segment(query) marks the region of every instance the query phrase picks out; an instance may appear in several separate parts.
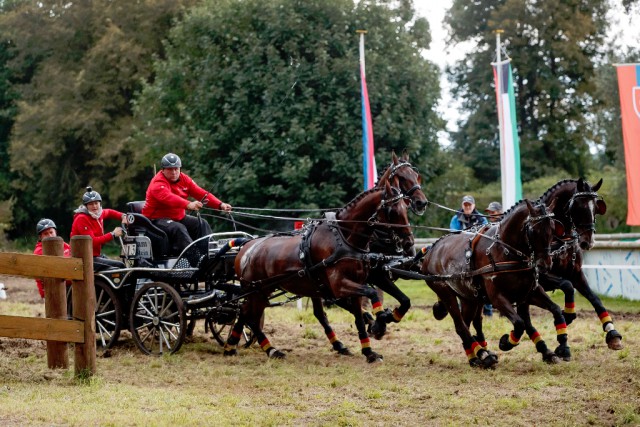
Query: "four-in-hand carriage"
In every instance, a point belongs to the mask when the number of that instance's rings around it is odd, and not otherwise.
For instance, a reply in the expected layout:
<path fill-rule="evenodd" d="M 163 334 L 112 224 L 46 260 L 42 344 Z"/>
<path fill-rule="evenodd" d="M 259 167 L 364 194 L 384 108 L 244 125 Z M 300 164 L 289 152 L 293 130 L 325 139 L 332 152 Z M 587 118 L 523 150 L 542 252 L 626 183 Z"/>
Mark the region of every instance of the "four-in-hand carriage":
<path fill-rule="evenodd" d="M 237 316 L 242 298 L 240 286 L 236 281 L 233 266 L 237 248 L 229 248 L 228 242 L 235 239 L 250 239 L 254 236 L 241 232 L 213 233 L 193 242 L 178 255 L 174 255 L 170 242 L 165 233 L 140 213 L 142 202 L 130 202 L 129 207 L 127 232 L 121 242 L 121 256 L 125 264 L 124 268 L 104 270 L 95 273 L 96 305 L 96 340 L 99 348 L 109 348 L 117 341 L 122 330 L 129 330 L 138 348 L 146 354 L 157 355 L 177 352 L 183 343 L 186 335 L 192 332 L 196 319 L 205 319 L 205 328 L 211 332 L 214 339 L 223 345 Z M 251 343 L 249 331 L 244 337 L 246 343 Z"/>

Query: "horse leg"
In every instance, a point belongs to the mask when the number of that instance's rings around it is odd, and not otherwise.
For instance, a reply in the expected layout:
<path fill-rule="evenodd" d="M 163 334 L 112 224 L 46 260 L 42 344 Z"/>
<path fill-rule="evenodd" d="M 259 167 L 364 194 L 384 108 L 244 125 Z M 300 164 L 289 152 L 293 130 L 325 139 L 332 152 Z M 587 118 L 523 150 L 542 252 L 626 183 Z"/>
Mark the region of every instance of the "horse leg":
<path fill-rule="evenodd" d="M 570 349 L 567 343 L 568 339 L 567 331 L 567 327 L 562 310 L 559 306 L 552 301 L 541 286 L 537 286 L 532 292 L 530 296 L 529 303 L 537 306 L 551 312 L 554 318 L 554 324 L 556 329 L 558 345 L 554 352 L 557 356 L 566 361 L 571 360 L 571 354 Z"/>
<path fill-rule="evenodd" d="M 378 362 L 383 360 L 383 356 L 375 352 L 371 349 L 370 340 L 366 327 L 361 314 L 362 297 L 351 297 L 347 298 L 336 300 L 336 304 L 353 314 L 356 328 L 358 332 L 358 336 L 361 344 L 361 352 L 366 358 L 368 363 Z M 364 297 L 369 298 L 375 298 L 372 294 L 376 294 L 376 290 L 368 286 L 363 289 Z"/>
<path fill-rule="evenodd" d="M 230 337 L 225 345 L 224 355 L 233 355 L 237 354 L 236 348 L 243 330 L 245 324 L 251 329 L 256 339 L 260 346 L 269 358 L 282 359 L 287 355 L 273 347 L 261 328 L 261 320 L 265 309 L 269 304 L 269 300 L 267 294 L 257 293 L 253 293 L 247 297 L 241 308 L 239 318 L 234 326 Z"/>
<path fill-rule="evenodd" d="M 388 276 L 383 273 L 373 279 L 377 288 L 384 291 L 396 299 L 401 304 L 392 311 L 388 309 L 379 311 L 376 315 L 376 321 L 371 327 L 371 332 L 376 339 L 381 339 L 386 332 L 386 325 L 391 322 L 396 323 L 400 322 L 411 306 L 410 300 L 395 284 Z"/>
<path fill-rule="evenodd" d="M 512 323 L 513 328 L 509 334 L 505 334 L 500 338 L 499 347 L 502 351 L 509 351 L 518 345 L 525 331 L 525 322 L 517 313 L 510 301 L 509 301 L 500 294 L 493 296 L 489 296 L 493 306 Z"/>
<path fill-rule="evenodd" d="M 580 276 L 574 282 L 575 289 L 586 298 L 587 298 L 594 308 L 602 325 L 603 331 L 606 333 L 605 340 L 609 348 L 613 350 L 620 350 L 624 347 L 622 344 L 622 335 L 616 330 L 611 317 L 599 298 L 591 289 L 589 286 L 584 273 L 580 272 Z"/>
<path fill-rule="evenodd" d="M 572 284 L 569 280 L 554 275 L 546 274 L 540 274 L 539 279 L 539 283 L 546 291 L 550 291 L 558 289 L 564 293 L 565 299 L 565 306 L 563 310 L 563 315 L 568 326 L 576 319 L 575 302 L 575 290 Z"/>
<path fill-rule="evenodd" d="M 495 360 L 496 364 L 498 361 L 498 357 L 496 353 L 489 350 L 483 331 L 483 327 L 482 320 L 483 318 L 481 309 L 482 305 L 475 299 L 473 300 L 462 300 L 460 304 L 461 306 L 461 311 L 463 319 L 468 328 L 472 324 L 476 333 L 472 337 L 481 347 L 484 350 L 489 354 L 490 360 Z"/>
<path fill-rule="evenodd" d="M 537 351 L 541 354 L 544 362 L 551 364 L 556 364 L 560 362 L 560 358 L 554 352 L 549 349 L 539 333 L 532 324 L 530 314 L 530 304 L 520 304 L 517 308 L 518 315 L 522 318 L 525 323 L 525 331 L 535 346 Z"/>
<path fill-rule="evenodd" d="M 237 356 L 237 347 L 243 332 L 245 324 L 244 315 L 240 313 L 234 325 L 230 335 L 226 342 L 225 341 L 223 356 Z"/>
<path fill-rule="evenodd" d="M 351 356 L 353 355 L 347 347 L 340 341 L 329 323 L 329 322 L 323 307 L 321 298 L 312 298 L 313 313 L 316 318 L 322 326 L 327 337 L 332 345 L 333 349 L 337 352 L 342 355 L 346 355 Z"/>
<path fill-rule="evenodd" d="M 470 330 L 465 322 L 459 305 L 457 296 L 451 291 L 446 283 L 432 282 L 426 281 L 429 286 L 437 295 L 439 299 L 453 319 L 456 332 L 462 341 L 462 345 L 471 367 L 478 367 L 486 369 L 493 368 L 498 363 L 497 358 L 493 358 L 488 351 L 483 348 L 471 334 Z M 464 307 L 467 301 L 463 301 L 462 306 Z"/>

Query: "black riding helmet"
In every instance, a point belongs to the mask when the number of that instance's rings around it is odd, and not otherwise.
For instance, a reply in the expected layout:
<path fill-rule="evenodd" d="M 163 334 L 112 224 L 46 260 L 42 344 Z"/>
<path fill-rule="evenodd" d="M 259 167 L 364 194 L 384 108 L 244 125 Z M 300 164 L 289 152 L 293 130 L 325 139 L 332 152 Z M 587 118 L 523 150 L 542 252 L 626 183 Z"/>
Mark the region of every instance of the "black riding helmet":
<path fill-rule="evenodd" d="M 40 220 L 39 220 L 36 227 L 36 231 L 38 235 L 44 231 L 50 228 L 53 228 L 57 230 L 56 224 L 50 219 L 44 218 Z"/>
<path fill-rule="evenodd" d="M 161 162 L 161 166 L 163 169 L 166 168 L 180 168 L 182 167 L 181 160 L 177 155 L 172 153 L 168 153 L 162 158 Z"/>
<path fill-rule="evenodd" d="M 99 193 L 93 190 L 91 186 L 87 186 L 89 187 L 86 187 L 86 191 L 83 195 L 82 201 L 83 205 L 87 205 L 88 203 L 96 201 L 101 202 L 103 202 Z"/>

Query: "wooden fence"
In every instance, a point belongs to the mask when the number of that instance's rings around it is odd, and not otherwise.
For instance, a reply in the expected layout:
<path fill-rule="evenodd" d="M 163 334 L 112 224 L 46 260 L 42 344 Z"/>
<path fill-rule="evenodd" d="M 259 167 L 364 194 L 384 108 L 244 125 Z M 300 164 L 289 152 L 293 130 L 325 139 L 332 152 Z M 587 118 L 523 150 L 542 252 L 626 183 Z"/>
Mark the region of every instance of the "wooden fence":
<path fill-rule="evenodd" d="M 43 240 L 43 256 L 13 253 L 0 253 L 0 273 L 10 275 L 44 279 L 45 293 L 45 318 L 36 318 L 0 315 L 0 337 L 35 339 L 47 341 L 47 359 L 49 368 L 69 368 L 68 343 L 75 343 L 74 370 L 76 377 L 94 375 L 96 368 L 95 314 L 95 293 L 93 271 L 92 240 L 90 236 L 74 236 L 71 240 L 72 258 L 63 257 L 63 240 L 59 237 L 47 238 Z M 72 320 L 67 320 L 66 280 L 71 280 L 72 292 Z"/>

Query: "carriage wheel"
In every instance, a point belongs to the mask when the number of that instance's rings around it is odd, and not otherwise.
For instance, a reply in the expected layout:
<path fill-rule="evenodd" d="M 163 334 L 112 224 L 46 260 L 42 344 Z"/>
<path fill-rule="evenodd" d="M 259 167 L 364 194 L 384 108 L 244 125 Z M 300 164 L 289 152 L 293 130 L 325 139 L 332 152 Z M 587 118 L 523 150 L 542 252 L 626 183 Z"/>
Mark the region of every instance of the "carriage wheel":
<path fill-rule="evenodd" d="M 121 303 L 111 286 L 100 279 L 94 278 L 96 299 L 95 314 L 96 349 L 105 350 L 112 347 L 118 340 L 122 326 L 122 308 Z M 67 287 L 67 311 L 69 318 L 72 318 L 72 287 Z"/>
<path fill-rule="evenodd" d="M 146 354 L 153 355 L 172 354 L 179 350 L 184 341 L 186 328 L 186 315 L 183 302 L 176 290 L 166 283 L 158 282 L 151 282 L 144 285 L 136 292 L 131 306 L 130 317 L 130 329 L 135 342 L 139 349 Z"/>
<path fill-rule="evenodd" d="M 205 329 L 211 331 L 212 336 L 219 345 L 224 346 L 224 345 L 229 337 L 237 318 L 237 311 L 234 309 L 226 309 L 222 307 L 217 307 L 210 311 L 205 321 Z M 239 344 L 245 348 L 249 348 L 254 343 L 256 339 L 251 329 L 245 326 Z"/>

